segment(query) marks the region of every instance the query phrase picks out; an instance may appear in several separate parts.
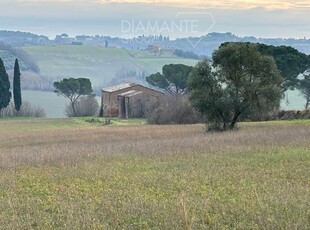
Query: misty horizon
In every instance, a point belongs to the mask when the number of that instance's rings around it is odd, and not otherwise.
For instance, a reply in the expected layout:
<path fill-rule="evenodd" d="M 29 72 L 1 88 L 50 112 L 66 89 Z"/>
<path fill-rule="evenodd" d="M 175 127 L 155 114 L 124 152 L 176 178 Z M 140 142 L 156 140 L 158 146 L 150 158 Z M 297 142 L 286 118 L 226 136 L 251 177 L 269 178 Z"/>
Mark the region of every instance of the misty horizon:
<path fill-rule="evenodd" d="M 249 7 L 231 8 L 213 5 L 209 8 L 198 9 L 197 7 L 180 5 L 177 7 L 172 4 L 165 5 L 161 4 L 141 3 L 109 3 L 101 4 L 96 1 L 69 1 L 65 3 L 58 1 L 45 1 L 43 2 L 26 0 L 21 2 L 16 0 L 10 1 L 0 0 L 1 4 L 0 15 L 0 30 L 23 31 L 47 36 L 52 40 L 57 34 L 67 33 L 70 37 L 78 35 L 99 35 L 115 37 L 124 37 L 124 33 L 122 33 L 122 21 L 132 21 L 146 25 L 147 24 L 163 23 L 164 21 L 178 23 L 182 20 L 191 20 L 197 23 L 195 34 L 193 30 L 187 31 L 167 31 L 164 33 L 154 33 L 146 31 L 130 34 L 130 37 L 153 34 L 168 36 L 172 39 L 183 37 L 199 37 L 212 32 L 224 33 L 229 32 L 241 37 L 252 36 L 259 38 L 295 38 L 299 39 L 310 38 L 310 19 L 307 15 L 309 9 L 307 4 L 288 7 L 293 4 L 287 4 L 285 8 L 274 8 L 262 7 L 262 4 L 258 4 L 259 7 Z M 180 18 L 179 13 L 186 13 Z"/>

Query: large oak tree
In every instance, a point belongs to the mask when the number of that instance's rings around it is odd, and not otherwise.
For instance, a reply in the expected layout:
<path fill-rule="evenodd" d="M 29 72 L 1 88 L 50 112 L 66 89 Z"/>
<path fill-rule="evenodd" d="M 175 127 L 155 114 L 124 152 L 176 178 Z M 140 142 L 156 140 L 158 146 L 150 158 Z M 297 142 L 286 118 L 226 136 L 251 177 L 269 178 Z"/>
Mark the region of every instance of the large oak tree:
<path fill-rule="evenodd" d="M 209 129 L 222 130 L 234 129 L 238 120 L 242 116 L 249 116 L 258 111 L 269 111 L 279 107 L 282 92 L 281 85 L 283 80 L 272 57 L 263 56 L 257 49 L 257 45 L 246 43 L 229 43 L 221 46 L 213 55 L 213 70 L 207 60 L 201 62 L 196 65 L 189 78 L 188 87 L 190 95 L 190 100 L 193 106 L 204 115 L 207 121 Z"/>

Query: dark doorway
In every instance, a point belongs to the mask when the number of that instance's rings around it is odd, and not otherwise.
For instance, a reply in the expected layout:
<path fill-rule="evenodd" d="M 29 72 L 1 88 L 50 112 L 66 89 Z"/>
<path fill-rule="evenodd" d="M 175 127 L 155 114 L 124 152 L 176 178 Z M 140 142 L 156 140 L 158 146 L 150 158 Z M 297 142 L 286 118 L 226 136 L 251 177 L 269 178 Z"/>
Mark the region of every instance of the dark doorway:
<path fill-rule="evenodd" d="M 126 118 L 126 108 L 125 97 L 119 97 L 120 105 L 119 110 L 120 118 Z"/>

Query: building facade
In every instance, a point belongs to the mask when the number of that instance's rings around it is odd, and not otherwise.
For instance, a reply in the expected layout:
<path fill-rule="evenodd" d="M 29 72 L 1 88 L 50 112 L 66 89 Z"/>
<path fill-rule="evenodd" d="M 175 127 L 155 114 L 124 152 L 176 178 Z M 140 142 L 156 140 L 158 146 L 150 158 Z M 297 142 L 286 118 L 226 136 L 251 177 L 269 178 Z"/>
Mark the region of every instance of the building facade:
<path fill-rule="evenodd" d="M 164 96 L 164 93 L 144 86 L 139 84 L 133 83 L 125 83 L 121 84 L 102 89 L 102 107 L 104 112 L 104 116 L 109 117 L 113 117 L 118 116 L 121 118 L 135 118 L 144 117 L 147 109 L 159 99 Z"/>

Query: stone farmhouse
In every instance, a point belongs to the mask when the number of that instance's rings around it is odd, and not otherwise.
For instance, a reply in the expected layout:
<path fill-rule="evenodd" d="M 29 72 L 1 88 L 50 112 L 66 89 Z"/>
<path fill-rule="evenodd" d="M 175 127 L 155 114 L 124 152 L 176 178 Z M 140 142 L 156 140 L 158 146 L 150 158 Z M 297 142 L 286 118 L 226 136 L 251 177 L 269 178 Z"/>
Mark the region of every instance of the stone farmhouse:
<path fill-rule="evenodd" d="M 102 89 L 102 107 L 104 111 L 104 117 L 113 117 L 118 116 L 123 119 L 132 118 L 139 118 L 145 116 L 145 111 L 154 103 L 159 99 L 164 96 L 164 93 L 144 86 L 139 84 L 133 83 L 125 83 L 117 85 Z"/>

